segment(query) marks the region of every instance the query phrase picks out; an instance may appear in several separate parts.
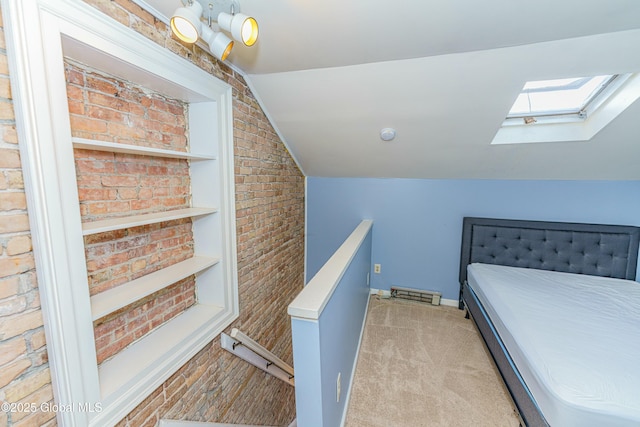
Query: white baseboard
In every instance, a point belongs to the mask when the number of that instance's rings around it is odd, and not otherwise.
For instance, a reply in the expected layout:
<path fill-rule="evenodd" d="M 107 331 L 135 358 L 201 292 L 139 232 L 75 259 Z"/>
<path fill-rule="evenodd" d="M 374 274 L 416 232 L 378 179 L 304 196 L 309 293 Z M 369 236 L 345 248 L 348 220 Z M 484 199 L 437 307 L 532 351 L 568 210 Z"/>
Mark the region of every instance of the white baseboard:
<path fill-rule="evenodd" d="M 371 288 L 370 289 L 370 294 L 373 295 L 377 295 L 381 297 L 382 298 L 390 298 L 391 296 L 391 294 L 389 290 L 382 290 Z"/>
<path fill-rule="evenodd" d="M 459 301 L 454 299 L 444 299 L 442 297 L 440 301 L 441 305 L 456 307 L 458 307 Z"/>
<path fill-rule="evenodd" d="M 349 384 L 347 391 L 345 395 L 345 405 L 341 420 L 340 427 L 344 427 L 345 424 L 350 401 L 353 384 L 357 367 L 357 364 L 361 347 L 365 329 L 368 314 L 370 299 L 366 301 L 365 313 L 360 333 L 354 361 L 352 368 Z"/>

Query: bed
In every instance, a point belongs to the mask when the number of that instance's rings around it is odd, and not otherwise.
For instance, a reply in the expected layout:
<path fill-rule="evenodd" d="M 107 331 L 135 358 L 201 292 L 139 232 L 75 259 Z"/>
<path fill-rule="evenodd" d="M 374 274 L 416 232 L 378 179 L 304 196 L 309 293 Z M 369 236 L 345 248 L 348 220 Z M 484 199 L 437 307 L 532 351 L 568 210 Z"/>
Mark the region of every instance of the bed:
<path fill-rule="evenodd" d="M 463 222 L 460 268 L 460 309 L 464 308 L 476 324 L 513 400 L 524 426 L 578 427 L 605 426 L 625 427 L 640 425 L 640 286 L 635 280 L 640 232 L 640 228 L 628 226 L 475 218 L 466 217 Z"/>

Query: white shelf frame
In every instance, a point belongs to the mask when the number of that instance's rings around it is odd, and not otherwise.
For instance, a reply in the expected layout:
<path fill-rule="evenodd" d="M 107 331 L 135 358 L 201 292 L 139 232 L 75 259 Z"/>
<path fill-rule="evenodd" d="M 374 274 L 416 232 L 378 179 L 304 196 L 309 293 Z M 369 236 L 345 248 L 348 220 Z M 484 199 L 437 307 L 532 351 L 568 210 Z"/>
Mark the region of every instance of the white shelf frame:
<path fill-rule="evenodd" d="M 181 366 L 193 356 L 188 349 L 201 341 L 210 342 L 208 331 L 210 323 L 216 323 L 220 318 L 224 318 L 224 311 L 222 307 L 199 304 L 190 308 L 145 336 L 103 363 L 99 368 L 100 384 L 101 395 L 107 397 L 101 403 L 107 407 L 128 405 L 128 394 L 121 394 L 120 390 L 126 390 L 131 387 L 138 388 L 140 383 L 144 383 L 146 377 L 151 376 L 164 375 L 166 370 L 173 370 L 171 366 Z M 120 373 L 124 367 L 137 374 L 124 376 Z M 154 391 L 156 387 L 151 386 L 144 391 L 145 396 Z M 114 423 L 108 421 L 108 426 Z"/>
<path fill-rule="evenodd" d="M 101 412 L 59 411 L 56 415 L 58 425 L 77 427 L 114 426 L 184 364 L 238 317 L 238 304 L 233 155 L 232 87 L 88 5 L 76 0 L 1 0 L 16 119 L 38 278 L 40 293 L 55 402 L 62 407 L 101 403 Z M 197 303 L 98 367 L 94 342 L 92 306 L 84 257 L 84 233 L 80 215 L 73 150 L 79 147 L 140 155 L 183 158 L 190 161 L 192 207 L 217 207 L 218 211 L 195 216 L 193 223 L 195 257 L 219 261 L 196 272 Z M 63 57 L 74 59 L 93 68 L 142 85 L 149 89 L 189 103 L 190 153 L 169 150 L 149 149 L 97 141 L 72 139 L 70 127 Z M 142 297 L 160 284 L 144 285 L 137 284 L 132 298 Z M 124 299 L 106 310 L 123 304 Z"/>

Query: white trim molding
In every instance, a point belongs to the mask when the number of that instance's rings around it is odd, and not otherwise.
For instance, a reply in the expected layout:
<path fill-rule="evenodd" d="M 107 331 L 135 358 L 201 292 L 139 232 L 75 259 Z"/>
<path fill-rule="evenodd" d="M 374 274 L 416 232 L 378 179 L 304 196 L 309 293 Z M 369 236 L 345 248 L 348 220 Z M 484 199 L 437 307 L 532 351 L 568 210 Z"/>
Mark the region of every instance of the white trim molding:
<path fill-rule="evenodd" d="M 373 224 L 373 220 L 362 220 L 355 230 L 350 235 L 289 305 L 288 310 L 288 314 L 293 317 L 314 320 L 318 320 L 324 308 L 329 301 L 350 263 L 367 236 Z"/>
<path fill-rule="evenodd" d="M 237 275 L 233 154 L 232 90 L 230 86 L 85 3 L 75 0 L 1 0 L 16 121 L 34 251 L 55 401 L 59 405 L 76 409 L 57 413 L 57 425 L 74 427 L 113 426 L 118 422 L 233 321 L 239 314 Z M 99 366 L 96 361 L 92 308 L 89 292 L 64 71 L 66 57 L 189 104 L 189 130 L 190 150 L 199 159 L 190 162 L 192 203 L 209 208 L 204 212 L 197 209 L 193 224 L 195 255 L 217 260 L 196 273 L 197 304 Z M 148 155 L 172 156 L 176 153 L 159 152 Z"/>

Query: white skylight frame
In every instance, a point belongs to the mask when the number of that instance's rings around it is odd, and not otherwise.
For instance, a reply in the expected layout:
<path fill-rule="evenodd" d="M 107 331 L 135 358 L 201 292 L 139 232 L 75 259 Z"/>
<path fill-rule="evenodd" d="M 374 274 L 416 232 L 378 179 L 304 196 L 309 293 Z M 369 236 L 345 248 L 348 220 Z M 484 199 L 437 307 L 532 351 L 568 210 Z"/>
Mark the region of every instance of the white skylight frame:
<path fill-rule="evenodd" d="M 533 113 L 527 116 L 523 115 L 515 115 L 506 118 L 491 144 L 507 144 L 549 142 L 588 141 L 613 120 L 640 97 L 640 74 L 619 74 L 611 82 L 589 99 L 584 107 L 577 112 L 559 112 L 546 114 Z M 525 123 L 525 117 L 529 119 Z"/>
<path fill-rule="evenodd" d="M 601 75 L 601 76 L 569 78 L 527 82 L 518 96 L 507 116 L 507 119 L 539 118 L 575 115 L 579 118 L 584 118 L 591 103 L 597 99 L 606 96 L 605 92 L 609 86 L 619 84 L 625 77 L 618 75 Z"/>

